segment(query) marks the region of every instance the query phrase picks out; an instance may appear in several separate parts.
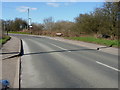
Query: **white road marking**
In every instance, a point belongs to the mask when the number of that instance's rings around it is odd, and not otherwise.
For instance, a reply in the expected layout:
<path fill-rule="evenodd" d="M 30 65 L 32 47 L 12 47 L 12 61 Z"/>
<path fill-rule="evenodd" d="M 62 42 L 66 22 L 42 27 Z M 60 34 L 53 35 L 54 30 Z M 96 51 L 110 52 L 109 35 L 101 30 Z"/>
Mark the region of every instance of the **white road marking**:
<path fill-rule="evenodd" d="M 23 83 L 23 80 L 21 78 L 20 83 Z"/>
<path fill-rule="evenodd" d="M 105 64 L 98 61 L 95 62 L 97 63 L 104 66 L 114 70 L 116 71 L 120 71 L 120 70 L 110 66 Z"/>
<path fill-rule="evenodd" d="M 59 48 L 63 50 L 67 50 L 67 49 L 65 49 L 61 47 L 51 43 L 51 45 L 52 45 Z M 70 51 L 68 50 L 69 51 L 67 52 L 72 52 Z"/>

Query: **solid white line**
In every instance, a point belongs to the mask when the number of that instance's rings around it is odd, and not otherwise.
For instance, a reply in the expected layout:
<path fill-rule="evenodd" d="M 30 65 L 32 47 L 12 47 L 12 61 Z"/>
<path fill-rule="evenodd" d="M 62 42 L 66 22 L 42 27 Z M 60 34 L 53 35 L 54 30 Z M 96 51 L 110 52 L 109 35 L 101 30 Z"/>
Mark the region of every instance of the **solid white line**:
<path fill-rule="evenodd" d="M 20 82 L 22 85 L 23 81 L 22 78 Z"/>
<path fill-rule="evenodd" d="M 51 45 L 52 45 L 59 48 L 63 50 L 67 50 L 67 49 L 65 49 L 61 47 L 51 43 Z M 69 51 L 67 52 L 72 52 L 70 51 L 68 50 Z"/>
<path fill-rule="evenodd" d="M 95 62 L 101 65 L 105 66 L 116 71 L 120 71 L 120 70 L 119 70 L 115 68 L 105 64 L 98 61 Z"/>

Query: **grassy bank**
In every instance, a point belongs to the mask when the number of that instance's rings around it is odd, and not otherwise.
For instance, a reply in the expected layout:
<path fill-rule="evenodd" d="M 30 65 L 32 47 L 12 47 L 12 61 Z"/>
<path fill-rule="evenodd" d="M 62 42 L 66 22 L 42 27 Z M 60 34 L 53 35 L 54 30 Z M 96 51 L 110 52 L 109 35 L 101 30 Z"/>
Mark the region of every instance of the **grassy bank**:
<path fill-rule="evenodd" d="M 18 34 L 29 34 L 31 33 L 25 32 L 14 32 L 10 31 L 9 33 Z"/>
<path fill-rule="evenodd" d="M 120 47 L 120 41 L 116 40 L 109 40 L 101 38 L 89 37 L 65 37 L 66 39 L 75 40 L 88 42 L 98 44 L 104 45 L 108 46 L 113 45 L 113 47 Z"/>
<path fill-rule="evenodd" d="M 10 40 L 11 37 L 9 36 L 5 36 L 4 38 L 0 39 L 0 44 L 4 44 L 5 43 L 9 40 Z"/>
<path fill-rule="evenodd" d="M 102 38 L 96 38 L 92 36 L 87 36 L 85 37 L 64 37 L 64 38 L 72 40 L 76 40 L 81 41 L 92 43 L 103 45 L 108 46 L 113 45 L 113 47 L 120 47 L 120 39 L 119 41 L 117 40 L 109 40 Z M 21 34 L 29 34 L 31 33 L 25 32 L 10 32 L 8 33 Z M 49 34 L 48 36 L 50 36 Z"/>

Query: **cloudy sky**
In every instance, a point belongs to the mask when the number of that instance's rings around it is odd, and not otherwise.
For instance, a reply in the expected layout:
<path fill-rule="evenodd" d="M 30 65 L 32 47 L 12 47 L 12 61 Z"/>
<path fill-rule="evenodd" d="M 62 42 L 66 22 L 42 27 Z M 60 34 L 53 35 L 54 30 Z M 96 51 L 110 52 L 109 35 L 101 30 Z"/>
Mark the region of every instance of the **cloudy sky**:
<path fill-rule="evenodd" d="M 53 17 L 54 19 L 54 21 L 63 20 L 74 21 L 74 18 L 78 16 L 80 14 L 88 13 L 93 11 L 94 9 L 98 7 L 102 7 L 103 3 L 104 2 L 70 2 L 71 1 L 76 1 L 74 0 L 69 0 L 69 2 L 7 2 L 2 2 L 2 17 L 4 20 L 15 19 L 17 16 L 17 18 L 21 18 L 27 20 L 28 17 L 27 13 L 28 7 L 30 10 L 30 18 L 32 18 L 32 22 L 42 23 L 44 18 Z M 51 0 L 54 1 L 56 0 Z"/>

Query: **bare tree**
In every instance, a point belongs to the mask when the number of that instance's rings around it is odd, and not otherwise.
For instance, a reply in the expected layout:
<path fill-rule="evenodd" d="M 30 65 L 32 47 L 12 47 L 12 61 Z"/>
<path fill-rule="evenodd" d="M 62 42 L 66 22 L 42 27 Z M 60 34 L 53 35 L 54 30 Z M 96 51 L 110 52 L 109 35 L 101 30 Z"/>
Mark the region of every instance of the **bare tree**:
<path fill-rule="evenodd" d="M 54 25 L 54 21 L 52 17 L 48 17 L 50 18 L 47 18 L 43 20 L 44 24 L 44 29 L 47 30 L 52 30 L 52 29 Z"/>

